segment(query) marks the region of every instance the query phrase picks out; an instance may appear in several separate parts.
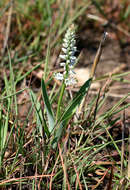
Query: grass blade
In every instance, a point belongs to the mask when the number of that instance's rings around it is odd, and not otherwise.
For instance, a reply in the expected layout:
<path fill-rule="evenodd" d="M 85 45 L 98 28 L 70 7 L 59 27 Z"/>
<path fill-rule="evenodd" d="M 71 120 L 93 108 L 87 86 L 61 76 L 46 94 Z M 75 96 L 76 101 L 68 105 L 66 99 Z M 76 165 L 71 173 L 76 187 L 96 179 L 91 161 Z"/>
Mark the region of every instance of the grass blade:
<path fill-rule="evenodd" d="M 41 106 L 38 100 L 37 99 L 36 95 L 32 92 L 34 91 L 30 91 L 31 100 L 33 105 L 34 106 L 36 111 L 37 125 L 38 129 L 40 133 L 41 137 L 43 137 L 43 125 L 44 127 L 45 133 L 46 133 L 48 137 L 50 134 L 48 130 L 48 128 L 45 121 L 44 117 L 42 113 Z"/>
<path fill-rule="evenodd" d="M 42 90 L 42 94 L 44 101 L 47 113 L 48 121 L 49 125 L 48 129 L 50 133 L 51 133 L 54 127 L 55 123 L 54 116 L 52 111 L 51 106 L 48 95 L 47 93 L 45 84 L 43 78 L 41 82 Z"/>

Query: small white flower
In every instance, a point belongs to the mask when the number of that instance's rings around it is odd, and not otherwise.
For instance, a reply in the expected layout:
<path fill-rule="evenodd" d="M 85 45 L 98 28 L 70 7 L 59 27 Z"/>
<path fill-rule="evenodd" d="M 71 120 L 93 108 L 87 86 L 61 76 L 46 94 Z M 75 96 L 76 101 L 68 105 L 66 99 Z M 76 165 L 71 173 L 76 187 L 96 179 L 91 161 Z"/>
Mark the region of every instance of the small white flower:
<path fill-rule="evenodd" d="M 71 79 L 65 79 L 65 83 L 67 87 L 68 86 L 76 84 L 78 82 L 73 78 L 69 78 Z"/>
<path fill-rule="evenodd" d="M 63 43 L 63 47 L 67 48 L 68 47 L 68 43 Z"/>
<path fill-rule="evenodd" d="M 67 43 L 68 45 L 68 40 L 69 39 L 65 38 L 63 39 L 64 43 Z"/>
<path fill-rule="evenodd" d="M 75 61 L 76 61 L 76 57 L 74 56 L 70 56 L 70 60 Z"/>
<path fill-rule="evenodd" d="M 65 66 L 65 62 L 61 62 L 60 65 L 61 66 L 65 67 L 63 66 Z"/>
<path fill-rule="evenodd" d="M 68 60 L 70 59 L 66 60 L 66 64 L 70 65 L 68 64 L 70 64 L 70 60 Z"/>
<path fill-rule="evenodd" d="M 71 47 L 71 51 L 75 53 L 77 51 L 77 47 L 73 46 L 75 47 Z"/>
<path fill-rule="evenodd" d="M 70 51 L 69 54 L 70 56 L 74 56 L 75 52 L 74 51 Z"/>
<path fill-rule="evenodd" d="M 69 69 L 72 70 L 74 68 L 73 65 L 69 65 Z"/>
<path fill-rule="evenodd" d="M 70 70 L 69 73 L 70 76 L 74 76 L 75 72 L 72 70 Z"/>
<path fill-rule="evenodd" d="M 77 47 L 75 45 L 72 49 L 74 49 L 72 50 L 76 52 L 77 51 Z"/>
<path fill-rule="evenodd" d="M 61 80 L 62 81 L 64 77 L 63 78 L 63 74 L 59 73 L 57 73 L 56 72 L 55 77 L 57 80 Z"/>
<path fill-rule="evenodd" d="M 67 49 L 66 48 L 62 48 L 62 51 L 66 54 L 67 53 Z"/>
<path fill-rule="evenodd" d="M 59 55 L 60 58 L 66 60 L 66 55 Z"/>
<path fill-rule="evenodd" d="M 73 48 L 75 46 L 75 42 L 71 42 L 70 47 L 71 48 Z"/>
<path fill-rule="evenodd" d="M 71 66 L 75 65 L 76 61 L 77 60 L 71 60 L 71 62 L 69 66 Z"/>

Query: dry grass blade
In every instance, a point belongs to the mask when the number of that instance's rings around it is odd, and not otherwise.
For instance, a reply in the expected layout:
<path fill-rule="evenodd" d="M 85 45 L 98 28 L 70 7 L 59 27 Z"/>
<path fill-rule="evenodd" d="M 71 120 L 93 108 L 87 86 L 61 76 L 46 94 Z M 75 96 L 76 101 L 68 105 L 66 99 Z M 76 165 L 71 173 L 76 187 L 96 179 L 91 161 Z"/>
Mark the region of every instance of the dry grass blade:
<path fill-rule="evenodd" d="M 7 46 L 9 36 L 11 23 L 11 20 L 13 8 L 13 1 L 11 1 L 11 2 L 8 15 L 7 26 L 5 34 L 5 38 L 2 51 L 2 55 L 4 55 L 5 50 Z"/>
<path fill-rule="evenodd" d="M 130 180 L 130 126 L 129 128 L 129 141 L 128 150 L 129 154 L 128 161 L 128 177 Z"/>
<path fill-rule="evenodd" d="M 112 184 L 113 172 L 113 167 L 112 165 L 111 170 L 109 181 L 108 186 L 106 190 L 112 190 L 111 186 Z"/>
<path fill-rule="evenodd" d="M 76 185 L 75 190 L 77 186 L 77 182 L 79 185 L 79 189 L 82 190 L 82 186 L 80 182 L 79 175 L 79 174 L 76 167 L 74 163 L 74 161 L 71 155 L 70 155 L 73 163 L 75 172 L 77 177 Z"/>
<path fill-rule="evenodd" d="M 6 180 L 2 180 L 0 183 L 0 187 L 2 185 L 6 185 L 8 183 L 16 182 L 21 180 L 25 180 L 32 179 L 39 178 L 43 177 L 41 178 L 51 177 L 51 175 L 47 174 L 49 175 L 39 175 L 35 176 L 37 175 L 31 176 L 22 177 L 18 178 L 14 178 Z"/>
<path fill-rule="evenodd" d="M 108 172 L 108 170 L 106 170 L 103 176 L 98 182 L 96 185 L 92 186 L 92 190 L 95 190 L 101 183 L 107 174 Z"/>
<path fill-rule="evenodd" d="M 49 189 L 52 190 L 52 180 L 54 175 L 54 171 L 56 166 L 59 159 L 59 154 L 58 156 L 52 171 L 50 180 Z"/>
<path fill-rule="evenodd" d="M 51 154 L 51 151 L 48 155 L 48 157 L 44 168 L 43 173 L 45 173 L 48 167 L 49 162 Z M 40 185 L 42 178 L 43 177 L 41 177 L 38 184 L 38 189 L 40 190 Z M 52 177 L 52 176 L 51 175 L 51 177 Z"/>
<path fill-rule="evenodd" d="M 64 182 L 67 183 L 68 189 L 69 190 L 71 189 L 70 186 L 67 176 L 66 167 L 64 163 L 63 156 L 62 155 L 62 151 L 58 142 L 59 154 L 61 159 L 61 163 L 62 165 L 65 178 L 66 181 Z M 66 187 L 66 184 L 65 185 Z M 66 188 L 65 187 L 65 189 L 66 189 Z"/>
<path fill-rule="evenodd" d="M 98 49 L 94 60 L 91 72 L 91 77 L 93 78 L 94 75 L 96 70 L 97 65 L 99 62 L 102 52 L 103 45 L 105 41 L 108 34 L 109 33 L 105 32 L 104 33 L 102 38 Z"/>
<path fill-rule="evenodd" d="M 97 110 L 100 97 L 101 88 L 100 87 L 98 94 L 98 96 L 96 102 L 94 113 L 94 121 L 96 118 Z"/>

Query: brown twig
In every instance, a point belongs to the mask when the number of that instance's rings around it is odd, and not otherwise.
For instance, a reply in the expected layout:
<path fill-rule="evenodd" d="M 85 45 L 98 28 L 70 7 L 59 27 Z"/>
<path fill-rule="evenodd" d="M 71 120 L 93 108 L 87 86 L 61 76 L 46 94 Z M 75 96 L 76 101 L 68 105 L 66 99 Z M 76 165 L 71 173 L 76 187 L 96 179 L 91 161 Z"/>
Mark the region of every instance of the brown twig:
<path fill-rule="evenodd" d="M 50 180 L 49 189 L 52 190 L 52 179 L 54 178 L 52 178 L 54 175 L 54 171 L 56 166 L 59 159 L 59 154 L 58 156 L 55 163 L 54 167 L 53 167 Z"/>
<path fill-rule="evenodd" d="M 129 132 L 129 139 L 128 142 L 129 140 L 128 150 L 129 154 L 128 161 L 128 178 L 130 178 L 130 126 L 128 126 L 129 130 L 128 128 Z"/>
<path fill-rule="evenodd" d="M 91 75 L 92 79 L 95 74 L 96 68 L 100 60 L 100 59 L 102 52 L 103 46 L 106 39 L 107 33 L 108 32 L 104 32 L 103 36 L 99 45 L 99 47 L 96 54 L 93 64 L 91 72 Z"/>
<path fill-rule="evenodd" d="M 75 172 L 77 177 L 77 180 L 76 183 L 77 181 L 76 185 L 77 187 L 77 182 L 79 185 L 79 189 L 82 190 L 82 186 L 80 182 L 79 174 L 76 167 L 74 163 L 74 161 L 71 155 L 72 154 L 70 154 L 74 167 Z M 74 188 L 76 189 L 76 187 Z"/>
<path fill-rule="evenodd" d="M 98 187 L 105 177 L 107 175 L 108 171 L 109 170 L 106 170 L 102 178 L 100 179 L 99 180 L 97 184 L 92 187 L 92 190 L 94 190 Z"/>
<path fill-rule="evenodd" d="M 18 178 L 14 178 L 6 180 L 1 181 L 0 184 L 1 185 L 5 185 L 7 183 L 17 182 L 17 181 L 30 179 L 39 178 L 51 177 L 51 175 L 47 174 L 49 175 L 39 175 L 35 176 L 37 175 L 31 176 L 22 177 Z"/>
<path fill-rule="evenodd" d="M 59 154 L 61 159 L 61 163 L 63 168 L 65 178 L 68 186 L 68 190 L 70 190 L 70 185 L 67 177 L 66 166 L 65 166 L 62 154 L 62 151 L 58 142 Z M 66 189 L 66 188 L 65 187 L 65 189 Z"/>
<path fill-rule="evenodd" d="M 10 6 L 8 16 L 7 25 L 5 34 L 5 38 L 2 51 L 2 55 L 4 55 L 5 50 L 7 46 L 9 36 L 11 23 L 12 14 L 13 8 L 13 0 L 12 0 L 10 4 Z"/>
<path fill-rule="evenodd" d="M 111 170 L 109 181 L 108 185 L 106 190 L 112 190 L 112 186 L 111 188 L 112 183 L 113 173 L 113 167 L 112 165 Z"/>

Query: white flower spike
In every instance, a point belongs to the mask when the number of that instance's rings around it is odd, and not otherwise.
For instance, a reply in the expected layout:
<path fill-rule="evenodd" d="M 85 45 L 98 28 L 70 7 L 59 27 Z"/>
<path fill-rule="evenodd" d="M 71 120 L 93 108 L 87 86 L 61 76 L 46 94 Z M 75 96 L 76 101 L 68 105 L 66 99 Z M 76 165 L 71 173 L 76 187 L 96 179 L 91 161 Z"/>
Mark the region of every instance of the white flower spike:
<path fill-rule="evenodd" d="M 61 64 L 59 65 L 64 67 L 64 71 L 63 74 L 59 73 L 55 74 L 55 78 L 59 80 L 64 81 L 64 83 L 67 85 L 65 86 L 72 85 L 76 84 L 76 79 L 74 77 L 74 73 L 72 69 L 73 69 L 76 63 L 77 59 L 75 56 L 75 53 L 77 50 L 75 36 L 75 32 L 74 25 L 71 25 L 71 26 L 67 31 L 63 40 L 62 51 L 63 53 L 58 56 L 64 61 L 60 63 Z"/>

